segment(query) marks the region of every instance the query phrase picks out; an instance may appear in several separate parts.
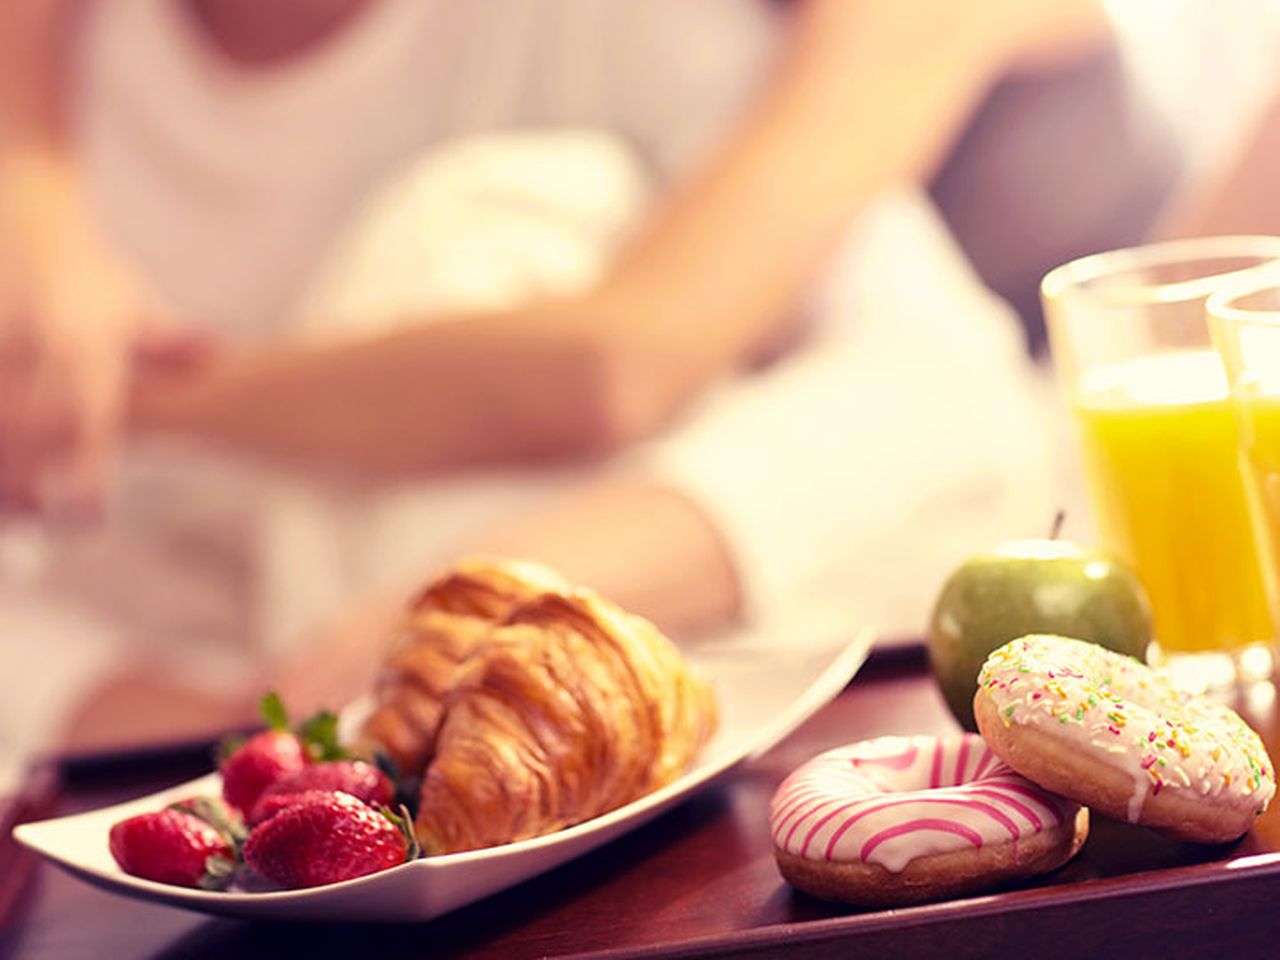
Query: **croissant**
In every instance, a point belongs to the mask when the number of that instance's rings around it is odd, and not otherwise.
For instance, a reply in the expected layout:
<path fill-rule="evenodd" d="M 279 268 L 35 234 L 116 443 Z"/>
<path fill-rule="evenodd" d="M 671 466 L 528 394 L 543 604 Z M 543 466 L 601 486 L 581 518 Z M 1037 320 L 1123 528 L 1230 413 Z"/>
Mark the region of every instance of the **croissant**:
<path fill-rule="evenodd" d="M 675 647 L 651 624 L 584 590 L 565 594 L 545 594 L 516 609 L 462 665 L 423 782 L 416 831 L 425 851 L 443 853 L 482 848 L 546 834 L 602 814 L 664 785 L 680 774 L 713 732 L 717 717 L 710 688 L 692 673 Z"/>
<path fill-rule="evenodd" d="M 454 685 L 458 665 L 490 637 L 494 623 L 506 617 L 513 609 L 545 592 L 568 590 L 568 585 L 552 571 L 532 563 L 507 560 L 467 560 L 423 589 L 410 603 L 407 618 L 373 689 L 373 709 L 362 727 L 361 743 L 381 749 L 407 774 L 420 774 L 431 754 L 443 710 L 443 700 Z"/>

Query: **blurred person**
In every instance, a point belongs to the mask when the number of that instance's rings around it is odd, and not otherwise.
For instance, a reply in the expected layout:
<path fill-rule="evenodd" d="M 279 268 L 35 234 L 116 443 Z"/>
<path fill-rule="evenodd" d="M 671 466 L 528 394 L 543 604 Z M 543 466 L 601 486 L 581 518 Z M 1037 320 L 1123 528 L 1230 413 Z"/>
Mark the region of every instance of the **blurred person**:
<path fill-rule="evenodd" d="M 1243 130 L 1223 157 L 1174 204 L 1162 227 L 1162 233 L 1172 237 L 1184 237 L 1235 234 L 1280 234 L 1280 200 L 1274 188 L 1276 171 L 1280 168 L 1280 81 L 1274 91 L 1243 125 Z"/>
<path fill-rule="evenodd" d="M 1274 130 L 1277 110 L 1273 102 L 1276 88 L 1275 52 L 1280 36 L 1280 4 L 1255 0 L 1176 0 L 1168 3 L 1145 0 L 1105 0 L 1126 47 L 1134 78 L 1179 144 L 1183 170 L 1174 194 L 1153 234 L 1161 236 L 1235 232 L 1258 228 L 1257 208 L 1269 206 L 1270 191 L 1254 190 L 1252 198 L 1238 192 L 1228 203 L 1241 206 L 1231 213 L 1221 204 L 1224 184 L 1235 178 L 1234 169 L 1256 151 L 1249 142 Z M 1260 185 L 1256 172 L 1245 176 Z"/>
<path fill-rule="evenodd" d="M 244 681 L 243 656 L 227 667 L 218 653 L 229 637 L 249 638 L 255 655 L 337 612 L 349 596 L 398 585 L 462 548 L 537 556 L 677 630 L 781 616 L 816 582 L 843 596 L 861 574 L 910 571 L 927 543 L 936 563 L 947 537 L 932 522 L 970 512 L 980 529 L 1002 499 L 1017 501 L 1040 456 L 1009 318 L 979 285 L 922 199 L 875 200 L 931 176 L 977 105 L 1001 76 L 1057 70 L 1095 47 L 1102 28 L 1093 3 L 814 1 L 775 7 L 741 1 L 687 4 L 325 2 L 304 5 L 230 0 L 80 4 L 22 0 L 0 11 L 1 236 L 16 252 L 2 289 L 0 499 L 7 510 L 81 514 L 115 490 L 103 527 L 57 535 L 42 603 L 108 613 L 149 665 L 161 661 L 222 694 Z M 532 268 L 493 303 L 491 275 L 471 287 L 454 276 L 372 311 L 377 321 L 354 331 L 323 317 L 330 246 L 374 186 L 413 157 L 482 132 L 572 128 L 612 133 L 587 164 L 655 210 L 639 225 L 628 210 L 596 213 L 586 268 L 553 282 Z M 320 489 L 257 474 L 184 446 L 176 454 L 151 442 L 179 437 L 326 481 Z M 851 266 L 816 294 L 812 285 L 827 261 Z M 132 445 L 117 484 L 108 483 L 123 439 Z M 442 227 L 429 253 L 447 255 L 453 237 Z M 514 203 L 547 196 L 524 182 Z M 820 317 L 797 325 L 808 295 Z M 643 175 L 670 191 L 657 201 Z"/>

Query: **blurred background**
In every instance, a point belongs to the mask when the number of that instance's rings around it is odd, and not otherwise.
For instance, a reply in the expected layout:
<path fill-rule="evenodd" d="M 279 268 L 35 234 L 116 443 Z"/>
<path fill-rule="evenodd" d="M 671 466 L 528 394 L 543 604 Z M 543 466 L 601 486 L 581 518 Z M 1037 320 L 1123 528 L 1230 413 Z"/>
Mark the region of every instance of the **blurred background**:
<path fill-rule="evenodd" d="M 1063 507 L 1072 539 L 1092 536 L 1048 361 L 1037 283 L 1047 268 L 1086 253 L 1209 228 L 1280 232 L 1258 195 L 1215 199 L 1266 133 L 1277 88 L 1280 4 L 1255 0 L 989 0 L 959 5 L 939 0 L 645 0 L 326 0 L 307 5 L 249 0 L 16 0 L 0 19 L 0 573 L 0 792 L 34 751 L 193 737 L 250 720 L 257 695 L 275 685 L 299 706 L 342 702 L 368 688 L 410 591 L 461 555 L 492 552 L 540 560 L 655 620 L 683 644 L 725 635 L 798 648 L 870 623 L 887 644 L 919 635 L 942 577 L 966 555 L 1004 539 L 1043 535 Z"/>

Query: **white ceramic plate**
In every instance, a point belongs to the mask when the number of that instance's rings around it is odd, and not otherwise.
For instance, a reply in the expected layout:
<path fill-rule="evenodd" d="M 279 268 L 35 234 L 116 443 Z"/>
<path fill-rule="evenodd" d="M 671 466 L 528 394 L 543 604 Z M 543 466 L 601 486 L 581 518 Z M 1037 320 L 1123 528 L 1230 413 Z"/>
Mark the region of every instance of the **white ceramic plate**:
<path fill-rule="evenodd" d="M 766 643 L 743 637 L 690 650 L 687 656 L 714 683 L 721 713 L 720 729 L 689 772 L 666 787 L 600 817 L 550 835 L 495 848 L 417 860 L 384 872 L 329 886 L 298 891 L 243 893 L 204 892 L 135 878 L 120 871 L 108 851 L 109 826 L 130 815 L 161 808 L 166 802 L 195 793 L 218 793 L 221 784 L 215 774 L 134 801 L 78 815 L 22 825 L 14 830 L 15 839 L 78 877 L 112 892 L 213 914 L 276 920 L 427 920 L 525 880 L 592 849 L 648 821 L 747 758 L 764 753 L 835 696 L 856 673 L 871 646 L 870 634 L 860 634 L 852 643 L 821 647 L 788 645 L 786 637 Z"/>

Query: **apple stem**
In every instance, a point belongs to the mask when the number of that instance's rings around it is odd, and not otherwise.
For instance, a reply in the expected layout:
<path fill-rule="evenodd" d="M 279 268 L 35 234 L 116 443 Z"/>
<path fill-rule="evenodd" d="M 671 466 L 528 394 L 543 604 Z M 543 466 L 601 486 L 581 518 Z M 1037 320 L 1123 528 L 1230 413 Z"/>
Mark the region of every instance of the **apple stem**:
<path fill-rule="evenodd" d="M 1066 514 L 1064 509 L 1059 509 L 1055 515 L 1051 527 L 1049 538 L 1051 540 L 1057 540 L 1064 524 Z"/>

